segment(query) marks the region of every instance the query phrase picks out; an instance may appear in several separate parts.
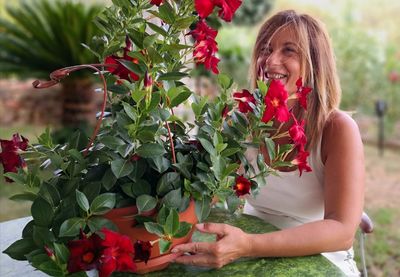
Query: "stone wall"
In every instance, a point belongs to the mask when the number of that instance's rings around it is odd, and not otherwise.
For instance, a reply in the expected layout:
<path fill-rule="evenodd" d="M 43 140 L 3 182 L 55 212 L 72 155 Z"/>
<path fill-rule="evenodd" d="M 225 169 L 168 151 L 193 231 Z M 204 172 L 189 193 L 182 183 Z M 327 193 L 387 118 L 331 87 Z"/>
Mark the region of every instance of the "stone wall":
<path fill-rule="evenodd" d="M 23 81 L 13 80 L 0 80 L 0 126 L 3 126 L 31 124 L 40 125 L 57 124 L 61 121 L 62 109 L 61 111 L 62 102 L 60 99 L 60 88 L 57 86 L 47 89 L 34 89 L 32 86 L 32 80 Z"/>
<path fill-rule="evenodd" d="M 59 85 L 45 89 L 37 89 L 33 88 L 32 83 L 35 79 L 23 81 L 8 79 L 0 79 L 0 126 L 6 127 L 13 125 L 58 125 L 61 123 L 62 115 L 62 105 L 61 90 Z M 95 100 L 96 110 L 100 110 L 103 95 L 96 93 Z"/>

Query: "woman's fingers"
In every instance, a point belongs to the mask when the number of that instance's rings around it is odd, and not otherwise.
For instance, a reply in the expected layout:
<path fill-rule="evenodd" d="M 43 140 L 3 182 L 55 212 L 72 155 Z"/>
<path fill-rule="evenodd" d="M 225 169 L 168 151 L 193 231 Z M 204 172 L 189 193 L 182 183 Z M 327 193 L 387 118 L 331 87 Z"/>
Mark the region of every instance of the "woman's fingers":
<path fill-rule="evenodd" d="M 191 242 L 189 243 L 178 245 L 171 250 L 172 253 L 184 252 L 197 253 L 211 253 L 214 243 L 202 242 Z"/>
<path fill-rule="evenodd" d="M 197 224 L 196 227 L 199 231 L 206 233 L 216 234 L 217 236 L 222 237 L 227 234 L 228 230 L 230 226 L 226 224 L 220 223 L 203 223 L 201 224 Z"/>
<path fill-rule="evenodd" d="M 175 262 L 178 263 L 189 265 L 197 266 L 210 267 L 214 267 L 215 256 L 214 258 L 213 256 L 206 254 L 198 254 L 194 255 L 184 255 L 180 256 L 175 259 Z"/>

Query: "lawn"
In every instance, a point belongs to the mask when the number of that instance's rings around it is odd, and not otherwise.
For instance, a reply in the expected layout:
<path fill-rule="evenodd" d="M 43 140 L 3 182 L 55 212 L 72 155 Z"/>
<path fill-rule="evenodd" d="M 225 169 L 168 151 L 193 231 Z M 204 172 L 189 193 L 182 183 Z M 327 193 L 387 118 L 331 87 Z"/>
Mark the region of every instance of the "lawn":
<path fill-rule="evenodd" d="M 385 150 L 384 157 L 380 157 L 375 146 L 366 145 L 365 149 L 366 161 L 366 184 L 365 209 L 374 222 L 375 228 L 373 233 L 367 236 L 366 245 L 367 260 L 369 275 L 378 277 L 385 276 L 399 276 L 400 270 L 400 179 L 400 150 Z M 8 220 L 29 215 L 29 209 L 30 203 L 22 202 L 15 202 L 8 200 L 8 197 L 21 191 L 21 188 L 13 184 L 5 183 L 0 171 L 0 221 Z M 14 132 L 19 132 L 28 138 L 31 142 L 35 142 L 37 137 L 46 127 L 28 127 L 20 126 L 11 130 L 0 126 L 0 137 L 3 138 L 11 137 Z M 359 266 L 359 260 L 358 241 L 356 241 L 354 246 Z"/>

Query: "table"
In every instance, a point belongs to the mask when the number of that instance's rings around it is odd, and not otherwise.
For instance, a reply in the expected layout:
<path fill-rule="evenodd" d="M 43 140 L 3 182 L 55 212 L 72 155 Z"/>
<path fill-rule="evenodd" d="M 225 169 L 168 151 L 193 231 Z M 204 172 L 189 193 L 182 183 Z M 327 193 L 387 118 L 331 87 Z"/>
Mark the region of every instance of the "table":
<path fill-rule="evenodd" d="M 219 269 L 207 269 L 196 267 L 177 264 L 172 264 L 165 270 L 148 274 L 141 276 L 156 277 L 178 277 L 180 276 L 219 277 L 230 276 L 228 277 L 263 276 L 285 277 L 292 276 L 327 276 L 331 277 L 340 276 L 344 276 L 340 270 L 322 255 L 314 255 L 314 256 L 287 258 L 274 258 L 240 259 Z M 213 209 L 210 216 L 206 221 L 231 224 L 251 233 L 261 233 L 274 231 L 276 228 L 260 219 L 250 215 L 236 214 L 232 215 L 220 209 Z M 0 276 L 5 277 L 23 276 L 28 277 L 46 276 L 44 273 L 36 271 L 25 261 L 19 261 L 13 260 L 1 252 L 0 257 Z M 20 238 L 23 227 L 32 218 L 28 217 L 0 223 L 0 250 L 2 251 L 8 247 L 11 243 Z M 210 235 L 206 235 L 196 232 L 192 240 L 203 241 L 207 241 L 211 239 Z M 137 276 L 136 274 L 122 273 L 115 273 L 114 277 Z M 88 275 L 97 276 L 93 271 Z"/>

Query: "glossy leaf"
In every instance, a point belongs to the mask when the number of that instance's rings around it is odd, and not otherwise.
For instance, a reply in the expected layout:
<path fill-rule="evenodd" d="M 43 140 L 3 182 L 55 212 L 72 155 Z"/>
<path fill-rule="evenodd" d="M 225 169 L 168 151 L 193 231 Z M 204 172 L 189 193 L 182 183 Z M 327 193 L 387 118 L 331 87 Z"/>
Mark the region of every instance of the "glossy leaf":
<path fill-rule="evenodd" d="M 136 200 L 136 202 L 138 209 L 139 214 L 143 212 L 149 211 L 155 208 L 157 204 L 157 199 L 149 195 L 140 195 Z"/>
<path fill-rule="evenodd" d="M 133 168 L 132 162 L 130 160 L 126 159 L 116 159 L 118 160 L 113 160 L 111 163 L 111 169 L 114 174 L 116 178 L 120 178 L 128 175 L 132 172 Z"/>
<path fill-rule="evenodd" d="M 80 229 L 83 229 L 86 225 L 85 221 L 83 218 L 79 218 L 75 217 L 76 218 L 70 218 L 64 221 L 61 226 L 60 229 L 59 236 L 62 237 L 73 237 L 78 235 L 80 231 Z"/>
<path fill-rule="evenodd" d="M 90 212 L 93 214 L 98 215 L 103 214 L 114 208 L 116 201 L 116 197 L 114 193 L 105 193 L 98 195 L 93 201 L 90 206 Z"/>

